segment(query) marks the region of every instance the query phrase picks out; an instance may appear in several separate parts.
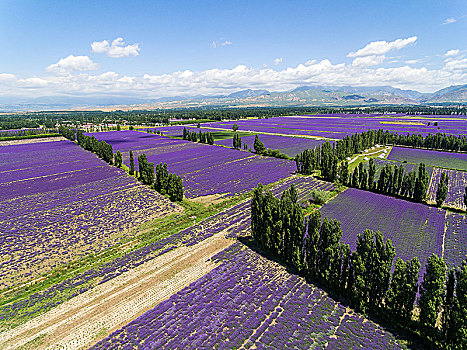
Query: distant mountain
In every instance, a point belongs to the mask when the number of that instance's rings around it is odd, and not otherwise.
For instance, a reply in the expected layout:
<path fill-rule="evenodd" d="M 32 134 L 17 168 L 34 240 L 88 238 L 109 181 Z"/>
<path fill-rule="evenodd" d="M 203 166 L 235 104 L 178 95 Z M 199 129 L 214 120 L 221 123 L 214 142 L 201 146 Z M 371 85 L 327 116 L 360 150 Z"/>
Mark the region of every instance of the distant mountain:
<path fill-rule="evenodd" d="M 244 98 L 258 96 L 270 94 L 270 92 L 266 90 L 257 90 L 245 89 L 247 90 L 243 90 L 233 93 L 232 93 L 226 96 L 228 98 Z"/>
<path fill-rule="evenodd" d="M 205 107 L 219 108 L 242 107 L 288 107 L 311 106 L 357 106 L 380 105 L 410 105 L 444 103 L 456 103 L 467 104 L 467 84 L 465 85 L 451 86 L 432 93 L 421 93 L 417 91 L 400 89 L 389 86 L 364 87 L 344 86 L 301 86 L 288 91 L 276 92 L 271 92 L 267 90 L 256 90 L 250 89 L 242 90 L 225 95 L 206 95 L 162 97 L 155 99 L 146 99 L 137 97 L 123 96 L 51 96 L 29 99 L 22 97 L 0 97 L 0 111 L 50 110 L 79 109 L 145 109 L 168 108 L 190 108 Z"/>
<path fill-rule="evenodd" d="M 439 90 L 431 95 L 431 96 L 422 102 L 433 103 L 440 102 L 438 103 L 449 102 L 466 103 L 467 99 L 467 84 L 463 85 L 451 86 L 450 87 Z"/>

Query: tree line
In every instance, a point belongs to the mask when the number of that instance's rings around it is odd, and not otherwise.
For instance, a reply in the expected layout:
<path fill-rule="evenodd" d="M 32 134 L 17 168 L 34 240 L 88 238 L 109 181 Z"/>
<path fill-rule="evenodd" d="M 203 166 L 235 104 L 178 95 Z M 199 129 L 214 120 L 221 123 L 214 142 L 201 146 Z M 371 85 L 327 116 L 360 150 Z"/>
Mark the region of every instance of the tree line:
<path fill-rule="evenodd" d="M 336 181 L 347 186 L 375 192 L 393 196 L 397 196 L 413 200 L 417 202 L 422 202 L 426 200 L 427 193 L 429 182 L 429 176 L 424 164 L 420 163 L 417 170 L 406 172 L 402 164 L 396 165 L 386 164 L 381 170 L 378 178 L 376 178 L 376 166 L 374 160 L 370 158 L 367 170 L 361 162 L 352 173 L 349 173 L 348 162 L 344 161 L 339 165 L 337 173 Z M 443 200 L 447 197 L 447 183 L 443 183 L 446 187 L 446 195 Z"/>
<path fill-rule="evenodd" d="M 171 201 L 183 201 L 184 192 L 183 183 L 181 177 L 173 173 L 168 172 L 166 163 L 161 163 L 154 167 L 154 163 L 148 161 L 146 156 L 144 153 L 138 156 L 138 171 L 135 171 L 134 158 L 133 152 L 130 149 L 129 153 L 130 161 L 130 166 L 129 175 L 135 175 L 142 183 L 147 185 L 154 189 L 162 195 L 167 195 Z"/>
<path fill-rule="evenodd" d="M 348 157 L 361 152 L 378 144 L 385 145 L 395 145 L 408 146 L 416 148 L 422 147 L 447 151 L 467 151 L 467 138 L 461 135 L 457 136 L 438 133 L 434 135 L 429 134 L 425 136 L 413 134 L 401 135 L 396 133 L 377 129 L 346 136 L 342 140 L 338 140 L 332 143 L 328 141 L 314 149 L 306 149 L 295 157 L 298 172 L 307 175 L 311 174 L 316 170 L 321 170 L 323 177 L 330 181 L 335 181 L 337 174 L 337 168 L 339 163 Z"/>
<path fill-rule="evenodd" d="M 194 131 L 187 130 L 184 126 L 183 133 L 183 140 L 186 140 L 194 142 L 198 142 L 207 144 L 212 145 L 214 144 L 214 137 L 213 137 L 211 132 L 203 132 L 200 130 L 198 134 Z"/>
<path fill-rule="evenodd" d="M 299 274 L 328 288 L 334 296 L 343 300 L 359 311 L 390 320 L 397 320 L 400 325 L 413 331 L 415 327 L 437 344 L 443 344 L 453 349 L 467 347 L 467 261 L 463 262 L 462 266 L 448 271 L 443 260 L 434 254 L 428 258 L 422 283 L 417 282 L 421 265 L 417 257 L 407 261 L 395 257 L 395 250 L 390 239 L 384 241 L 382 233 L 368 230 L 358 235 L 356 251 L 351 251 L 349 245 L 340 242 L 342 235 L 341 225 L 339 221 L 321 217 L 321 213 L 317 209 L 305 218 L 301 207 L 298 203 L 297 190 L 292 186 L 283 193 L 280 199 L 275 198 L 270 191 L 263 193 L 264 187 L 260 184 L 254 191 L 251 207 L 251 227 L 253 240 L 265 252 L 297 270 Z M 415 305 L 419 311 L 417 320 L 414 311 Z M 437 324 L 437 319 L 441 319 L 441 325 Z M 419 296 L 417 303 L 417 291 Z"/>

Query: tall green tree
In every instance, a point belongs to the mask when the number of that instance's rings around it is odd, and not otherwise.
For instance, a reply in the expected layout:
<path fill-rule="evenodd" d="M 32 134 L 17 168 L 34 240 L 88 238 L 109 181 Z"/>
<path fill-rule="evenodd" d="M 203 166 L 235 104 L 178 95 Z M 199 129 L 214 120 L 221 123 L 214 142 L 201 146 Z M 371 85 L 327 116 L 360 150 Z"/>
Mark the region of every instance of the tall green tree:
<path fill-rule="evenodd" d="M 134 157 L 133 154 L 132 150 L 130 150 L 129 153 L 130 169 L 129 174 L 132 175 L 135 173 Z"/>
<path fill-rule="evenodd" d="M 266 150 L 265 146 L 264 145 L 259 139 L 258 135 L 256 135 L 255 138 L 254 145 L 254 149 L 255 153 L 259 154 L 263 154 Z"/>
<path fill-rule="evenodd" d="M 438 186 L 436 193 L 436 202 L 439 207 L 441 207 L 442 203 L 446 200 L 448 192 L 449 175 L 448 177 L 444 171 L 441 175 L 440 183 L 439 181 Z"/>
<path fill-rule="evenodd" d="M 430 331 L 434 329 L 443 299 L 444 289 L 446 278 L 446 265 L 442 259 L 435 254 L 432 254 L 428 259 L 423 281 L 420 287 L 420 297 L 419 301 L 420 313 L 420 321 L 421 325 L 425 331 Z"/>

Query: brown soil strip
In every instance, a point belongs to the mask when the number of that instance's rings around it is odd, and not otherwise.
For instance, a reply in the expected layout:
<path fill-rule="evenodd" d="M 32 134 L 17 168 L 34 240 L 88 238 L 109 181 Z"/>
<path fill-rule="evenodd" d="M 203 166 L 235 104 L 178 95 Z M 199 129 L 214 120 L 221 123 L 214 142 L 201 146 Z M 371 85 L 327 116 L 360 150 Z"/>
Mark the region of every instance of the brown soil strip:
<path fill-rule="evenodd" d="M 128 323 L 161 302 L 211 271 L 217 265 L 207 260 L 230 245 L 235 241 L 224 238 L 224 231 L 191 247 L 181 247 L 173 250 L 90 290 L 64 303 L 18 327 L 0 334 L 0 348 L 5 349 L 15 348 L 34 343 L 37 349 L 53 348 L 72 349 L 78 349 L 87 348 Z M 40 338 L 40 344 L 34 341 Z"/>
<path fill-rule="evenodd" d="M 42 138 L 32 139 L 24 139 L 14 140 L 0 141 L 0 146 L 16 145 L 25 144 L 39 143 L 44 142 L 63 141 L 67 140 L 62 136 L 57 136 L 53 137 Z"/>

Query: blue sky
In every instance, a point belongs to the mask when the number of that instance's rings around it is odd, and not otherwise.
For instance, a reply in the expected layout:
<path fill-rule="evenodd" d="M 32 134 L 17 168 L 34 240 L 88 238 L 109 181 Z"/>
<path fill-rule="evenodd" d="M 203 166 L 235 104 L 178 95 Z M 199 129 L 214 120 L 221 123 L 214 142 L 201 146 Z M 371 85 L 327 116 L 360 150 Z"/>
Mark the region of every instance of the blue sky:
<path fill-rule="evenodd" d="M 271 90 L 286 90 L 302 85 L 360 85 L 367 86 L 386 85 L 429 92 L 448 86 L 467 82 L 467 1 L 252 1 L 0 1 L 0 96 L 17 95 L 24 96 L 105 94 L 156 98 L 164 96 L 225 93 L 247 88 L 265 88 Z"/>

